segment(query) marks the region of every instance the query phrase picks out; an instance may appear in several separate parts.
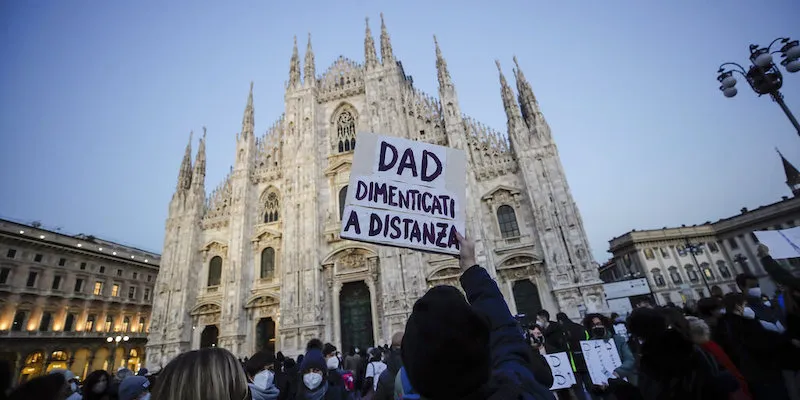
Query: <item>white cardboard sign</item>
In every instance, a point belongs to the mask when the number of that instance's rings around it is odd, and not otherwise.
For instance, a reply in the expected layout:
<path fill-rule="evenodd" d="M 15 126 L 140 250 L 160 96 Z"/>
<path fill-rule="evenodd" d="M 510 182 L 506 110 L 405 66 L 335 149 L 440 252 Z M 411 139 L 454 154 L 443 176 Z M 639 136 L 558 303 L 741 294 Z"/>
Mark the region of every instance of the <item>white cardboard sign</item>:
<path fill-rule="evenodd" d="M 582 351 L 592 382 L 597 385 L 608 385 L 608 379 L 613 377 L 614 370 L 622 365 L 619 353 L 612 338 L 607 340 L 596 340 L 580 341 Z"/>
<path fill-rule="evenodd" d="M 568 354 L 565 352 L 558 352 L 560 353 L 547 354 L 544 356 L 550 367 L 553 378 L 553 384 L 550 388 L 550 390 L 555 390 L 569 388 L 576 384 L 576 380 L 571 365 Z"/>
<path fill-rule="evenodd" d="M 447 254 L 459 254 L 459 247 L 455 232 L 464 233 L 466 210 L 466 156 L 464 151 L 410 140 L 365 133 L 359 133 L 358 137 L 344 209 L 340 234 L 341 238 Z"/>

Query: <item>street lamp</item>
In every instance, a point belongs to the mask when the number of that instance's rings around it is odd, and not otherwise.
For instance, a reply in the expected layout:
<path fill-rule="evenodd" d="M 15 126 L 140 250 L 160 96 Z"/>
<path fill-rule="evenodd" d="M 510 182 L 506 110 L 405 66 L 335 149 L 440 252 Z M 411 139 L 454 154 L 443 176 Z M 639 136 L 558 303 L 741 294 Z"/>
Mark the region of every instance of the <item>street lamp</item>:
<path fill-rule="evenodd" d="M 747 257 L 742 255 L 743 254 L 738 254 L 734 257 L 733 261 L 739 263 L 742 269 L 745 273 L 750 273 L 750 269 L 748 264 L 747 263 Z"/>
<path fill-rule="evenodd" d="M 727 62 L 720 65 L 717 80 L 721 83 L 720 90 L 726 98 L 734 97 L 738 92 L 735 85 L 737 81 L 733 74 L 738 73 L 744 77 L 752 89 L 760 96 L 767 94 L 779 105 L 800 135 L 800 125 L 783 100 L 783 94 L 778 90 L 782 87 L 783 77 L 780 71 L 773 61 L 772 54 L 781 53 L 781 64 L 788 72 L 793 73 L 800 71 L 800 41 L 787 38 L 776 38 L 768 47 L 761 47 L 752 43 L 749 47 L 750 53 L 750 60 L 752 64 L 748 69 L 734 62 Z M 783 46 L 778 50 L 772 51 L 772 46 L 779 42 Z"/>
<path fill-rule="evenodd" d="M 122 341 L 126 342 L 130 340 L 130 337 L 126 335 L 127 336 L 118 336 L 112 337 L 110 336 L 106 338 L 106 340 L 108 343 L 115 342 L 118 344 Z"/>
<path fill-rule="evenodd" d="M 691 254 L 693 261 L 698 270 L 700 274 L 704 284 L 710 295 L 711 293 L 711 289 L 707 281 L 705 276 L 705 272 L 700 266 L 697 260 L 696 255 L 702 251 L 702 244 L 697 244 L 697 245 L 690 243 L 689 239 L 685 237 L 685 250 Z"/>

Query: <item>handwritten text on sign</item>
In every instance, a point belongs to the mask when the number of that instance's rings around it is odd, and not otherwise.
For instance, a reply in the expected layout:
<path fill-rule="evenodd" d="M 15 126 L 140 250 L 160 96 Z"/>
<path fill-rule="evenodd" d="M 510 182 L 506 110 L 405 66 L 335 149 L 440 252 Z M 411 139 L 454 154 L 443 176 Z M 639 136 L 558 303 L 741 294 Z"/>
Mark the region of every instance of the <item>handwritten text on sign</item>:
<path fill-rule="evenodd" d="M 613 377 L 614 370 L 622 365 L 621 359 L 615 343 L 612 338 L 607 340 L 596 340 L 580 341 L 582 350 L 592 382 L 597 385 L 608 385 L 608 379 Z"/>
<path fill-rule="evenodd" d="M 552 373 L 553 379 L 553 384 L 550 388 L 550 390 L 557 390 L 571 387 L 576 384 L 576 380 L 570 362 L 568 354 L 564 351 L 559 353 L 547 354 L 544 356 L 547 361 Z"/>
<path fill-rule="evenodd" d="M 464 151 L 404 139 L 361 133 L 358 137 L 342 220 L 341 238 L 350 239 L 449 254 L 459 254 L 456 231 L 464 233 L 466 160 Z"/>

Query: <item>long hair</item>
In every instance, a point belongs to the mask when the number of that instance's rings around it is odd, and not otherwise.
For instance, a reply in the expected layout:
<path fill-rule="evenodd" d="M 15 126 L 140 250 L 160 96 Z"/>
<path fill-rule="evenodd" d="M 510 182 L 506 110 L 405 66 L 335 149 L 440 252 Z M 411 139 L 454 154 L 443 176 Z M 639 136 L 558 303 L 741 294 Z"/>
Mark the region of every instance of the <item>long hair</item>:
<path fill-rule="evenodd" d="M 206 348 L 181 354 L 167 364 L 160 373 L 151 393 L 153 400 L 244 400 L 250 398 L 246 375 L 244 370 L 236 358 L 227 350 L 220 348 Z"/>
<path fill-rule="evenodd" d="M 109 391 L 109 387 L 111 386 L 112 382 L 111 376 L 104 370 L 96 370 L 89 374 L 86 378 L 83 384 L 83 398 L 89 400 L 95 399 L 99 399 L 106 395 Z M 106 377 L 106 389 L 103 393 L 97 394 L 92 391 L 93 387 L 98 384 L 102 377 Z"/>

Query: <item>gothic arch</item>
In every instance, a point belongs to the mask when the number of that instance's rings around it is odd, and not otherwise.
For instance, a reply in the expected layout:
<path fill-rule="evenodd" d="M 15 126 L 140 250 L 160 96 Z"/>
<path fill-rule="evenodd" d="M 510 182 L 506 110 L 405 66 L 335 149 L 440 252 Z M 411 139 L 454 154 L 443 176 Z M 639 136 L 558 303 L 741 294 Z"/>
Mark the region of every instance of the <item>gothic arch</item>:
<path fill-rule="evenodd" d="M 512 253 L 501 258 L 497 263 L 499 269 L 513 268 L 520 266 L 527 266 L 531 264 L 541 263 L 541 258 L 533 253 L 527 252 L 519 252 L 517 253 Z"/>
<path fill-rule="evenodd" d="M 346 153 L 354 150 L 356 142 L 356 134 L 359 123 L 359 116 L 358 112 L 354 106 L 347 102 L 342 102 L 334 111 L 331 115 L 330 119 L 331 131 L 330 135 L 332 148 L 332 153 Z"/>
<path fill-rule="evenodd" d="M 340 253 L 350 250 L 360 250 L 366 253 L 365 256 L 368 257 L 376 257 L 377 253 L 370 247 L 360 244 L 348 244 L 348 245 L 333 250 L 328 253 L 323 259 L 322 265 L 330 264 L 334 263 L 339 256 L 339 252 Z"/>
<path fill-rule="evenodd" d="M 199 315 L 210 314 L 218 312 L 221 312 L 221 305 L 219 302 L 211 301 L 207 301 L 201 303 L 197 305 L 191 310 L 190 315 Z"/>
<path fill-rule="evenodd" d="M 258 291 L 260 292 L 250 297 L 246 300 L 244 308 L 252 308 L 259 307 L 267 305 L 278 305 L 280 302 L 280 296 L 277 292 L 273 291 Z"/>
<path fill-rule="evenodd" d="M 426 276 L 426 281 L 434 281 L 452 278 L 454 277 L 458 278 L 461 273 L 460 267 L 456 264 L 450 264 L 439 267 L 435 269 Z"/>
<path fill-rule="evenodd" d="M 260 223 L 272 223 L 280 221 L 281 216 L 281 203 L 282 199 L 279 190 L 273 185 L 269 185 L 261 194 L 259 198 L 259 219 Z"/>

